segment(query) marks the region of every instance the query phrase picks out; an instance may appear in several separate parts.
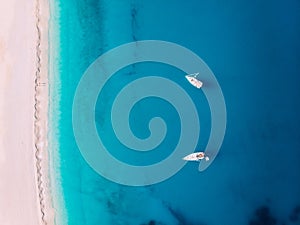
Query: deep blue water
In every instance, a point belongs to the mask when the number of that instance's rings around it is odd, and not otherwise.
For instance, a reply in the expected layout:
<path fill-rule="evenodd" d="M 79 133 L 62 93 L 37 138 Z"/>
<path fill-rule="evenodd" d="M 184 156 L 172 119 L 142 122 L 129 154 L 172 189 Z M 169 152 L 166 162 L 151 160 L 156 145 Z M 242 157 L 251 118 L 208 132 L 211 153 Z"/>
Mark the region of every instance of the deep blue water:
<path fill-rule="evenodd" d="M 58 116 L 54 118 L 58 124 L 59 132 L 55 135 L 60 147 L 49 151 L 58 151 L 59 159 L 56 163 L 56 171 L 61 175 L 53 180 L 61 184 L 64 207 L 67 213 L 58 212 L 57 217 L 67 218 L 67 225 L 119 225 L 127 224 L 131 225 L 150 224 L 151 219 L 158 224 L 218 225 L 271 224 L 274 219 L 279 224 L 300 224 L 300 218 L 300 208 L 300 101 L 300 1 L 295 1 L 204 1 L 143 1 L 91 0 L 63 1 L 57 0 L 52 2 L 51 22 L 53 27 L 51 36 L 56 40 L 51 58 L 55 73 L 60 81 L 52 85 L 51 90 L 60 96 L 52 95 L 52 107 Z M 203 172 L 199 172 L 197 163 L 188 163 L 176 175 L 160 183 L 143 187 L 135 187 L 120 185 L 105 179 L 96 173 L 86 162 L 81 155 L 74 137 L 72 125 L 72 104 L 77 85 L 89 65 L 102 54 L 119 45 L 138 40 L 162 40 L 177 43 L 191 50 L 204 60 L 214 73 L 222 89 L 226 104 L 227 114 L 227 126 L 225 138 L 219 154 L 209 168 Z M 149 135 L 148 125 L 149 119 L 160 115 L 164 119 L 168 127 L 168 132 L 164 141 L 153 151 L 139 154 L 124 146 L 115 136 L 110 121 L 110 110 L 116 96 L 121 88 L 136 79 L 148 75 L 158 75 L 171 79 L 184 88 L 195 102 L 201 123 L 201 131 L 197 149 L 204 149 L 210 133 L 210 115 L 208 105 L 202 92 L 189 85 L 184 79 L 183 72 L 170 66 L 157 63 L 141 63 L 121 69 L 107 83 L 97 99 L 95 120 L 98 132 L 112 155 L 120 160 L 137 166 L 152 164 L 167 157 L 176 146 L 180 133 L 179 115 L 173 107 L 161 98 L 145 98 L 133 107 L 130 117 L 131 128 L 138 137 L 145 138 Z"/>

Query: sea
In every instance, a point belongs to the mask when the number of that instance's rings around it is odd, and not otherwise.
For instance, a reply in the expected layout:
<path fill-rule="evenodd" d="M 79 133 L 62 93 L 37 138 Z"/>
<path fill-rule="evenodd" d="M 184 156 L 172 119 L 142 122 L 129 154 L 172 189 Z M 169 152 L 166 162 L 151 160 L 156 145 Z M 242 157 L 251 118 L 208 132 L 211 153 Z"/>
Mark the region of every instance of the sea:
<path fill-rule="evenodd" d="M 163 0 L 50 0 L 49 59 L 50 100 L 49 105 L 49 151 L 51 186 L 56 225 L 274 225 L 300 225 L 300 38 L 300 0 L 279 1 L 239 0 L 224 1 L 218 0 Z M 215 142 L 220 142 L 220 148 L 208 149 L 214 152 L 213 159 L 205 170 L 199 171 L 199 162 L 184 162 L 180 157 L 188 153 L 205 150 L 211 137 L 215 134 L 212 127 L 213 119 L 218 127 L 226 123 L 226 129 Z M 185 79 L 186 71 L 174 65 L 183 61 L 193 67 L 194 59 L 187 57 L 180 52 L 167 51 L 165 45 L 187 50 L 200 60 L 207 72 L 199 71 L 199 81 L 203 77 L 203 89 L 197 89 Z M 212 109 L 212 105 L 221 99 L 207 98 L 207 93 L 214 88 L 220 91 L 225 108 Z M 144 51 L 147 56 L 147 49 L 154 51 L 152 60 L 140 61 L 129 57 Z M 80 94 L 83 100 L 75 110 L 76 98 Z M 129 56 L 121 46 L 131 46 Z M 90 78 L 88 85 L 81 86 L 88 74 Z M 93 64 L 101 71 L 91 74 Z M 98 140 L 87 141 L 96 132 Z M 178 60 L 172 65 L 165 62 L 172 59 Z M 212 83 L 203 76 L 215 77 Z M 188 125 L 184 125 L 186 119 L 191 119 Z M 181 90 L 187 97 L 181 98 Z M 188 108 L 190 100 L 194 107 Z M 81 127 L 76 126 L 79 119 Z M 114 57 L 106 58 L 110 53 Z M 144 43 L 148 44 L 143 51 Z"/>

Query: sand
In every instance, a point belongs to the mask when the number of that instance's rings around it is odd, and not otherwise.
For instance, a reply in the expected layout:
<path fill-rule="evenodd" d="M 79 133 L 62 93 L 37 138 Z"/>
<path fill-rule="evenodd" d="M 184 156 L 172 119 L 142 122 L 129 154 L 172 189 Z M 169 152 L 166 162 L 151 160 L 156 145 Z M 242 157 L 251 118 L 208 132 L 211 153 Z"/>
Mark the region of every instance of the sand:
<path fill-rule="evenodd" d="M 47 77 L 47 36 L 48 6 L 45 1 L 36 8 L 37 4 L 36 0 L 13 0 L 7 1 L 1 0 L 0 5 L 0 225 L 20 225 L 53 224 L 53 212 L 50 199 L 47 159 L 47 98 L 48 94 Z M 40 23 L 37 19 L 37 9 L 40 9 Z M 36 26 L 38 21 L 40 33 Z"/>

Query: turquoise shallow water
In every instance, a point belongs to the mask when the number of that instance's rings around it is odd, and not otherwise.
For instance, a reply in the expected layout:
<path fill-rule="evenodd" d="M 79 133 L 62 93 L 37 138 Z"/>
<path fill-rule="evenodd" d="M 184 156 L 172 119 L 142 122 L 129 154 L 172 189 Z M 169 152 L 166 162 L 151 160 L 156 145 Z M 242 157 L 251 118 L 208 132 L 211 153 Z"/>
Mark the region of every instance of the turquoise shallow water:
<path fill-rule="evenodd" d="M 300 46 L 300 3 L 296 1 L 281 2 L 277 1 L 233 1 L 226 3 L 219 1 L 111 1 L 95 0 L 61 1 L 52 1 L 52 36 L 55 40 L 50 62 L 57 77 L 51 88 L 53 98 L 50 106 L 57 116 L 53 118 L 53 123 L 57 124 L 58 132 L 54 136 L 58 145 L 58 153 L 55 159 L 55 170 L 58 175 L 53 178 L 54 183 L 60 184 L 62 199 L 56 201 L 63 205 L 65 213 L 58 212 L 57 217 L 64 217 L 67 224 L 75 225 L 94 224 L 104 225 L 177 224 L 196 225 L 271 224 L 274 219 L 279 223 L 290 224 L 299 224 L 300 214 L 296 210 L 300 203 L 300 137 L 299 132 L 300 118 L 299 96 Z M 107 180 L 95 172 L 82 157 L 75 141 L 72 125 L 72 107 L 74 95 L 78 84 L 83 74 L 90 64 L 101 55 L 114 47 L 137 40 L 162 40 L 176 43 L 188 48 L 197 54 L 207 63 L 214 73 L 222 89 L 227 107 L 227 128 L 225 138 L 220 152 L 216 159 L 206 171 L 199 173 L 197 163 L 188 163 L 175 175 L 161 183 L 143 187 L 135 187 L 120 185 Z M 120 89 L 127 84 L 138 78 L 150 75 L 156 75 L 171 79 L 184 88 L 196 104 L 201 124 L 201 129 L 197 149 L 204 149 L 210 134 L 210 114 L 207 101 L 202 92 L 190 86 L 184 79 L 183 72 L 170 66 L 157 63 L 141 63 L 121 69 L 107 82 L 97 101 L 95 119 L 98 133 L 102 138 L 104 144 L 117 159 L 137 166 L 153 164 L 167 157 L 177 144 L 180 133 L 180 124 L 178 114 L 172 105 L 161 99 L 155 98 L 145 98 L 133 107 L 130 117 L 131 128 L 138 137 L 143 138 L 149 136 L 148 120 L 156 116 L 162 116 L 168 127 L 168 132 L 163 142 L 153 151 L 140 154 L 125 147 L 115 136 L 110 121 L 111 106 Z"/>

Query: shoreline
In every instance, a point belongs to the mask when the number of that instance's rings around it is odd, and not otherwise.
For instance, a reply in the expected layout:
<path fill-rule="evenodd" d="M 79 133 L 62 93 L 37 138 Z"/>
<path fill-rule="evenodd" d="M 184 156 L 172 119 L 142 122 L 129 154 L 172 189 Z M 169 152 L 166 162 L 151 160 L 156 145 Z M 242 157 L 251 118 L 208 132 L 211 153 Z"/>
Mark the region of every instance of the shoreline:
<path fill-rule="evenodd" d="M 56 224 L 68 224 L 68 220 L 67 211 L 65 207 L 65 202 L 63 196 L 63 191 L 61 173 L 60 174 L 61 163 L 59 137 L 60 104 L 60 95 L 61 85 L 59 67 L 59 61 L 57 56 L 60 55 L 60 49 L 59 45 L 60 41 L 59 20 L 60 16 L 60 1 L 54 1 L 48 0 L 49 8 L 49 14 L 48 31 L 48 37 L 50 41 L 48 43 L 48 75 L 49 82 L 48 89 L 49 87 L 48 104 L 48 130 L 49 128 L 48 137 L 48 151 L 49 155 L 48 159 L 49 163 L 49 176 L 51 183 L 50 187 L 53 207 L 55 208 L 55 218 L 53 218 Z"/>
<path fill-rule="evenodd" d="M 42 224 L 54 224 L 54 211 L 50 188 L 49 157 L 47 140 L 48 114 L 48 36 L 49 2 L 36 0 L 28 1 L 24 0 L 20 1 L 12 0 L 1 4 L 0 15 L 1 22 L 0 45 L 0 91 L 0 174 L 1 178 L 0 185 L 0 224 L 16 225 L 21 224 L 27 225 Z"/>
<path fill-rule="evenodd" d="M 48 124 L 49 94 L 49 71 L 48 67 L 49 55 L 49 34 L 50 4 L 48 0 L 44 1 L 39 0 L 35 0 L 35 7 L 36 31 L 37 35 L 36 44 L 36 62 L 35 85 L 34 106 L 35 110 L 34 119 L 35 147 L 36 178 L 40 209 L 42 224 L 54 224 L 54 213 L 50 182 L 50 175 L 48 141 Z"/>

